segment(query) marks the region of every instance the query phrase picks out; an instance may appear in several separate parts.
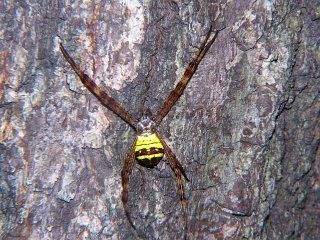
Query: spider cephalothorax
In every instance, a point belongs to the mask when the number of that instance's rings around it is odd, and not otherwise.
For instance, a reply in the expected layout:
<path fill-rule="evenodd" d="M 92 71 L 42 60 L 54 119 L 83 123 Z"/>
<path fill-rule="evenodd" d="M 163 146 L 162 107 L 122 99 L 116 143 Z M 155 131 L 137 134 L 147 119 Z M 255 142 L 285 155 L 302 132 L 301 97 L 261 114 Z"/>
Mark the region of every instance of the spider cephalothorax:
<path fill-rule="evenodd" d="M 156 130 L 156 125 L 155 123 L 149 116 L 145 115 L 144 117 L 143 115 L 137 124 L 137 129 L 136 129 L 138 134 L 140 134 L 148 132 L 155 132 Z"/>
<path fill-rule="evenodd" d="M 122 200 L 126 215 L 131 225 L 135 228 L 129 214 L 128 204 L 128 197 L 129 179 L 136 161 L 143 166 L 151 168 L 157 165 L 164 156 L 165 155 L 168 163 L 175 174 L 177 179 L 179 196 L 184 210 L 186 206 L 186 200 L 184 192 L 184 188 L 182 180 L 182 175 L 188 182 L 189 180 L 182 166 L 170 148 L 166 143 L 157 130 L 157 127 L 178 99 L 182 94 L 187 84 L 197 69 L 200 62 L 216 38 L 218 32 L 209 40 L 211 33 L 211 28 L 195 57 L 189 65 L 174 90 L 171 91 L 163 106 L 158 112 L 154 120 L 148 116 L 144 116 L 138 121 L 130 114 L 126 111 L 111 97 L 99 87 L 94 82 L 90 77 L 83 72 L 70 56 L 63 46 L 61 42 L 59 42 L 60 49 L 64 57 L 74 70 L 79 77 L 82 83 L 107 107 L 115 113 L 131 126 L 137 132 L 137 136 L 134 142 L 128 151 L 121 174 L 123 190 L 122 195 Z"/>

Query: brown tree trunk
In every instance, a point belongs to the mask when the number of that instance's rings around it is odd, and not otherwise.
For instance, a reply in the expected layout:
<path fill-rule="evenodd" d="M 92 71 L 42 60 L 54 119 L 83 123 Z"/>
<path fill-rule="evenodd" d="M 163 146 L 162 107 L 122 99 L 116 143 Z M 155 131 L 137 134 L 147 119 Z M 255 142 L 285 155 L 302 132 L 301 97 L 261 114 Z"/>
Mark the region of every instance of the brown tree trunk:
<path fill-rule="evenodd" d="M 1 193 L 0 234 L 3 239 L 138 239 L 137 235 L 127 222 L 121 201 L 121 181 L 120 174 L 126 152 L 136 133 L 123 121 L 99 102 L 81 83 L 59 51 L 57 43 L 60 38 L 69 52 L 88 74 L 136 118 L 141 117 L 143 110 L 149 108 L 155 114 L 177 82 L 212 24 L 215 29 L 225 27 L 201 63 L 182 96 L 161 124 L 160 129 L 184 167 L 191 181 L 186 184 L 187 203 L 187 239 L 317 239 L 320 235 L 319 145 L 320 139 L 319 117 L 320 63 L 320 2 L 306 0 L 174 1 L 112 0 L 108 1 L 56 1 L 1 1 L 0 6 L 1 16 L 0 135 Z M 152 170 L 136 165 L 130 180 L 129 205 L 133 222 L 146 239 L 184 239 L 185 225 L 174 174 L 165 160 Z"/>

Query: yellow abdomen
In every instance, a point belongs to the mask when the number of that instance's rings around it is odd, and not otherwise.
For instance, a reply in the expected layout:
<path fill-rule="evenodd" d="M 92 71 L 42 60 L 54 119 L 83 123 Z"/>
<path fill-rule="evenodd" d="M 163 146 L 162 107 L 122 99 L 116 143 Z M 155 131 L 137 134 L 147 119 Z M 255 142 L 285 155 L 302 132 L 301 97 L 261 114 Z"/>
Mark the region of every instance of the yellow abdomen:
<path fill-rule="evenodd" d="M 145 166 L 149 167 L 153 167 L 158 164 L 161 159 L 163 158 L 164 154 L 164 148 L 156 134 L 152 133 L 144 133 L 139 135 L 138 135 L 135 148 L 135 156 L 139 163 Z"/>

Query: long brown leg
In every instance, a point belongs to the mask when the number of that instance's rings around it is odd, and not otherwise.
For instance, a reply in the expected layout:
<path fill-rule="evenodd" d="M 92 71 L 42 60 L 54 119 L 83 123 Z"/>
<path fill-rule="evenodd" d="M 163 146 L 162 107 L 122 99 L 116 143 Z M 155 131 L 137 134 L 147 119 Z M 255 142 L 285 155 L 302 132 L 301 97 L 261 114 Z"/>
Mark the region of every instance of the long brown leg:
<path fill-rule="evenodd" d="M 129 178 L 131 174 L 136 161 L 135 159 L 134 150 L 136 139 L 128 151 L 124 164 L 124 165 L 121 172 L 122 184 L 123 189 L 122 194 L 122 201 L 126 216 L 131 226 L 135 229 L 136 229 L 131 219 L 128 207 L 128 194 L 129 182 Z"/>
<path fill-rule="evenodd" d="M 79 68 L 79 67 L 74 61 L 63 46 L 61 42 L 59 42 L 60 49 L 63 55 L 67 62 L 68 62 L 79 77 L 82 83 L 86 86 L 88 90 L 92 93 L 107 107 L 115 113 L 131 126 L 134 129 L 136 129 L 137 120 L 135 119 L 127 112 L 111 97 L 99 87 L 95 84 L 93 80 Z"/>
<path fill-rule="evenodd" d="M 184 192 L 184 188 L 182 178 L 182 174 L 186 180 L 189 181 L 189 180 L 182 166 L 170 148 L 166 143 L 163 138 L 158 134 L 160 133 L 156 133 L 157 136 L 160 140 L 164 148 L 167 159 L 171 168 L 174 172 L 175 173 L 178 186 L 178 190 L 181 202 L 183 206 L 183 207 L 185 211 L 186 205 L 186 200 Z"/>
<path fill-rule="evenodd" d="M 156 133 L 157 136 L 160 140 L 164 148 L 167 159 L 171 168 L 174 172 L 175 173 L 178 186 L 178 190 L 183 209 L 184 218 L 185 224 L 184 235 L 184 239 L 187 239 L 187 230 L 188 232 L 187 220 L 186 201 L 184 190 L 184 188 L 182 178 L 182 174 L 188 183 L 190 181 L 185 173 L 185 172 L 182 166 L 170 148 L 159 134 L 160 133 Z"/>
<path fill-rule="evenodd" d="M 181 79 L 177 85 L 176 85 L 175 89 L 171 91 L 163 106 L 158 113 L 155 120 L 156 125 L 159 125 L 162 120 L 167 114 L 178 99 L 182 94 L 186 86 L 193 75 L 196 71 L 199 64 L 206 53 L 210 47 L 217 37 L 218 33 L 218 30 L 215 34 L 213 38 L 209 41 L 208 41 L 210 37 L 212 31 L 212 27 L 210 27 L 210 29 L 208 33 L 204 42 L 202 43 L 200 48 L 196 55 L 185 71 Z"/>

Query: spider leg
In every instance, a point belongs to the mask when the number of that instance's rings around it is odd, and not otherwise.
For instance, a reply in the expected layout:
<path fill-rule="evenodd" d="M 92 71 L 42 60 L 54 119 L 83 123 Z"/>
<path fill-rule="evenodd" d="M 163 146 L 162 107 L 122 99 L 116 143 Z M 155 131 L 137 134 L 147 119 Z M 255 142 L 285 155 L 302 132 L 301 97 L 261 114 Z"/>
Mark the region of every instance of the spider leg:
<path fill-rule="evenodd" d="M 122 184 L 123 189 L 122 192 L 122 201 L 126 216 L 131 226 L 135 229 L 137 229 L 136 228 L 133 223 L 130 216 L 128 206 L 128 194 L 129 182 L 129 178 L 132 172 L 133 168 L 135 164 L 135 160 L 134 149 L 136 141 L 136 139 L 128 151 L 124 164 L 124 165 L 121 172 Z"/>
<path fill-rule="evenodd" d="M 182 166 L 170 148 L 159 134 L 157 131 L 156 134 L 164 148 L 167 159 L 171 168 L 174 172 L 175 173 L 178 186 L 178 190 L 180 198 L 182 205 L 184 216 L 185 225 L 184 234 L 184 239 L 187 239 L 188 223 L 187 225 L 188 219 L 186 209 L 186 201 L 182 179 L 182 174 L 188 183 L 190 181 L 185 173 L 185 172 Z"/>
<path fill-rule="evenodd" d="M 111 97 L 99 87 L 95 84 L 95 83 L 88 75 L 84 73 L 74 61 L 63 46 L 60 40 L 59 42 L 59 46 L 62 53 L 67 62 L 68 62 L 79 77 L 82 83 L 86 86 L 88 90 L 92 93 L 107 107 L 115 113 L 131 126 L 134 130 L 136 127 L 137 120 L 135 119 L 127 112 Z"/>
<path fill-rule="evenodd" d="M 181 202 L 183 206 L 184 211 L 186 207 L 186 200 L 184 192 L 184 188 L 182 179 L 182 175 L 188 182 L 190 181 L 187 176 L 182 166 L 170 148 L 166 143 L 163 138 L 158 134 L 160 133 L 156 133 L 156 134 L 164 148 L 166 156 L 170 166 L 174 173 L 175 173 L 178 186 L 178 190 Z"/>
<path fill-rule="evenodd" d="M 159 125 L 163 118 L 165 117 L 172 107 L 182 94 L 186 86 L 193 75 L 196 71 L 198 66 L 202 59 L 213 43 L 217 37 L 219 31 L 218 30 L 210 41 L 209 40 L 210 36 L 212 32 L 212 25 L 204 41 L 201 45 L 199 50 L 185 71 L 181 79 L 176 86 L 174 90 L 171 91 L 164 104 L 160 110 L 157 114 L 155 121 L 156 125 Z"/>

